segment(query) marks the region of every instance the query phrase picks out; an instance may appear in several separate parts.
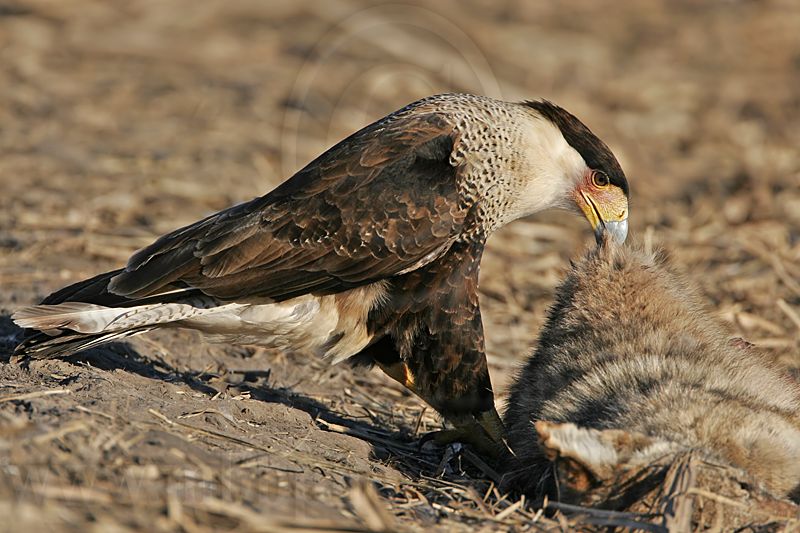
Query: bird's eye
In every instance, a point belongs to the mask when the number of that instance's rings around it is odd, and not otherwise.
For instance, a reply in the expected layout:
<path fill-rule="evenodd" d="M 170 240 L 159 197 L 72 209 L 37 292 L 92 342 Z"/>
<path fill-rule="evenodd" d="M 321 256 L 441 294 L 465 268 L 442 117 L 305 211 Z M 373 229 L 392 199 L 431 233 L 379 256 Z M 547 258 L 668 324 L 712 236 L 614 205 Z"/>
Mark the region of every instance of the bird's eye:
<path fill-rule="evenodd" d="M 601 188 L 607 187 L 610 183 L 609 177 L 605 173 L 601 171 L 593 171 L 591 176 L 593 185 L 596 187 Z"/>

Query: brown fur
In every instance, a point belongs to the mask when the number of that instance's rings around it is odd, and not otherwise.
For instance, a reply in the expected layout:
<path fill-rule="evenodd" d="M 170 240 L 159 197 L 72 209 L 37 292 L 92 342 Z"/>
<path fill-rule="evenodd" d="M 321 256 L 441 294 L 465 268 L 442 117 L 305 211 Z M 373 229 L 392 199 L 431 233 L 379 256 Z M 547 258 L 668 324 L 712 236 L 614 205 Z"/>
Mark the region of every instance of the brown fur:
<path fill-rule="evenodd" d="M 797 498 L 800 487 L 800 388 L 788 375 L 754 349 L 735 342 L 706 309 L 695 288 L 662 257 L 605 242 L 575 264 L 559 288 L 536 351 L 514 385 L 505 418 L 512 456 L 505 477 L 508 484 L 531 495 L 552 494 L 558 484 L 561 498 L 585 504 L 604 504 L 610 487 L 624 477 L 689 450 L 698 450 L 708 459 L 742 469 L 776 495 Z"/>

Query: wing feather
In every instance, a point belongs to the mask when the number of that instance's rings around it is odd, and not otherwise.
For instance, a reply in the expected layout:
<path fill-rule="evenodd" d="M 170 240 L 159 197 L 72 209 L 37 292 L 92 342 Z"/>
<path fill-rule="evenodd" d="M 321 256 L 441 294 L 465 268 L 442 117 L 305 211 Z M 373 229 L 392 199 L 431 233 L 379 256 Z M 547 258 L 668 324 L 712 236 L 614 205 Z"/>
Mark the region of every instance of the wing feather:
<path fill-rule="evenodd" d="M 453 129 L 441 114 L 411 111 L 370 126 L 339 143 L 272 192 L 245 204 L 238 205 L 164 236 L 132 257 L 126 268 L 111 279 L 107 291 L 128 298 L 140 298 L 173 289 L 176 285 L 199 289 L 208 295 L 224 298 L 263 296 L 280 300 L 308 292 L 333 292 L 383 279 L 428 262 L 445 251 L 461 232 L 468 209 L 459 201 L 458 170 L 449 162 L 455 141 Z"/>

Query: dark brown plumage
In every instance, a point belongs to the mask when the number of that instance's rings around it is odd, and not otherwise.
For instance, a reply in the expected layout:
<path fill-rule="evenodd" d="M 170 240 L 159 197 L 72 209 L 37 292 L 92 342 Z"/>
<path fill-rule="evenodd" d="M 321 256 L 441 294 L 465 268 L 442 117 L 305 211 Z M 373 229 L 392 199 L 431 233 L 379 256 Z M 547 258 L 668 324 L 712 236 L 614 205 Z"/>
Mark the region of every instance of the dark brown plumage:
<path fill-rule="evenodd" d="M 637 476 L 691 450 L 705 459 L 742 469 L 778 496 L 800 497 L 800 387 L 786 372 L 757 351 L 730 337 L 705 307 L 693 286 L 662 257 L 607 242 L 576 263 L 560 286 L 536 350 L 512 388 L 505 417 L 509 446 L 514 453 L 507 464 L 506 483 L 532 496 L 551 495 L 569 503 L 609 506 L 625 501 L 625 491 L 635 490 Z"/>
<path fill-rule="evenodd" d="M 37 306 L 18 311 L 14 318 L 19 325 L 44 332 L 27 337 L 16 352 L 31 357 L 63 355 L 157 327 L 192 327 L 220 341 L 285 347 L 313 352 L 332 360 L 376 363 L 460 426 L 487 413 L 497 421 L 485 357 L 477 290 L 480 259 L 485 240 L 492 231 L 514 219 L 553 206 L 585 213 L 596 229 L 615 228 L 623 240 L 627 227 L 627 182 L 608 148 L 568 112 L 549 103 L 514 104 L 468 95 L 441 95 L 416 102 L 365 128 L 337 144 L 270 193 L 163 236 L 131 258 L 126 267 L 62 289 Z M 612 183 L 598 183 L 595 174 L 609 175 Z M 588 167 L 587 157 L 602 167 Z M 580 143 L 580 154 L 568 141 Z"/>

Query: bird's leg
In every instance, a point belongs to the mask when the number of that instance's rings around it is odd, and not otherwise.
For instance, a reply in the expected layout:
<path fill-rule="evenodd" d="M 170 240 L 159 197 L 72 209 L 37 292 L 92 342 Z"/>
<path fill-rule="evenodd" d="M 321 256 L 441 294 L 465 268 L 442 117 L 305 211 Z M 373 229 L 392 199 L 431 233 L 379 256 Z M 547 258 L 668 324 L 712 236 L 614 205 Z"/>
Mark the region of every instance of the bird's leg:
<path fill-rule="evenodd" d="M 452 415 L 446 418 L 455 428 L 437 431 L 426 434 L 423 438 L 422 442 L 434 441 L 438 444 L 443 445 L 459 442 L 470 444 L 483 454 L 495 458 L 499 457 L 503 449 L 504 427 L 500 417 L 495 408 L 490 409 L 476 414 Z M 428 403 L 432 405 L 434 404 L 416 389 L 413 375 L 405 362 L 401 361 L 387 363 L 376 360 L 376 363 L 383 372 Z"/>
<path fill-rule="evenodd" d="M 496 443 L 500 446 L 503 442 L 505 437 L 505 427 L 495 407 L 493 405 L 492 408 L 477 414 L 475 417 L 478 423 L 483 429 L 492 439 Z"/>
<path fill-rule="evenodd" d="M 376 359 L 376 363 L 386 375 L 390 377 L 418 396 L 419 394 L 414 385 L 414 380 L 413 375 L 405 362 L 399 361 L 387 364 Z"/>

